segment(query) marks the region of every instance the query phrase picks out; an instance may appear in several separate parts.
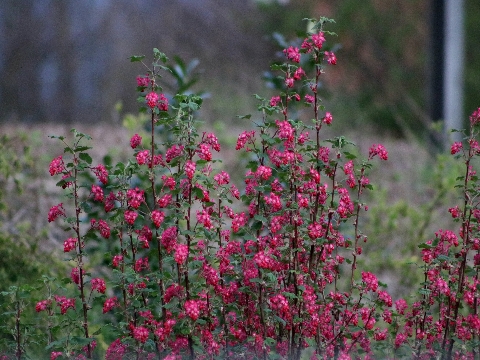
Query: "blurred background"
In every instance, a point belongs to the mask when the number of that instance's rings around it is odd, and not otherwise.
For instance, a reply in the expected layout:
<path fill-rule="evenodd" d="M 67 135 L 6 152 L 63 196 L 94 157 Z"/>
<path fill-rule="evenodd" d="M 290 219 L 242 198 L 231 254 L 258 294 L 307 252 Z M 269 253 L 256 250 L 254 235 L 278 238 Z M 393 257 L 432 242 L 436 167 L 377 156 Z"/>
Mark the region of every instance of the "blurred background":
<path fill-rule="evenodd" d="M 61 239 L 45 229 L 48 209 L 60 200 L 52 198 L 57 192 L 47 176 L 48 162 L 62 150 L 47 138 L 47 134 L 64 135 L 73 126 L 94 136 L 94 145 L 128 144 L 128 132 L 124 125 L 129 113 L 137 113 L 135 76 L 146 73 L 139 63 L 129 63 L 130 55 L 148 55 L 155 46 L 170 57 L 179 56 L 198 78 L 193 90 L 208 94 L 200 116 L 209 128 L 217 130 L 227 155 L 235 158 L 234 143 L 240 131 L 252 124 L 239 122 L 236 116 L 255 112 L 254 92 L 266 97 L 271 94 L 262 77 L 280 51 L 279 42 L 295 38 L 298 30 L 306 31 L 304 18 L 324 16 L 336 19 L 328 28 L 339 35 L 326 40 L 337 49 L 338 66 L 329 67 L 323 83 L 325 104 L 334 117 L 331 134 L 348 136 L 364 154 L 372 143 L 384 142 L 390 153 L 390 162 L 372 175 L 371 182 L 379 185 L 371 196 L 371 210 L 364 224 L 364 232 L 370 235 L 371 256 L 362 260 L 375 271 L 381 271 L 384 283 L 391 281 L 397 294 L 405 293 L 416 280 L 407 266 L 418 261 L 418 243 L 433 235 L 439 224 L 444 227 L 448 207 L 455 205 L 457 195 L 452 191 L 457 173 L 451 159 L 440 151 L 446 143 L 442 132 L 445 54 L 453 52 L 445 48 L 445 14 L 449 4 L 460 4 L 463 15 L 455 28 L 463 30 L 464 53 L 454 53 L 463 67 L 463 75 L 457 79 L 462 94 L 457 118 L 467 120 L 470 113 L 480 105 L 480 24 L 479 0 L 370 0 L 302 1 L 226 0 L 1 0 L 0 8 L 0 180 L 0 284 L 4 287 L 25 279 L 32 279 L 46 269 L 37 259 L 48 257 L 42 250 L 52 251 Z"/>
<path fill-rule="evenodd" d="M 267 70 L 277 48 L 271 34 L 278 32 L 291 40 L 305 24 L 302 19 L 308 17 L 329 16 L 337 21 L 330 28 L 339 36 L 328 40 L 339 44 L 339 65 L 326 85 L 333 97 L 328 99 L 338 121 L 356 125 L 371 124 L 380 131 L 389 133 L 396 137 L 425 136 L 433 120 L 440 120 L 442 114 L 432 110 L 441 106 L 431 94 L 440 69 L 434 66 L 443 55 L 437 51 L 444 40 L 441 8 L 445 6 L 442 0 L 357 1 L 353 0 L 322 1 L 316 0 L 289 1 L 247 0 L 226 1 L 218 0 L 115 0 L 63 1 L 51 0 L 3 0 L 0 4 L 0 122 L 12 124 L 78 124 L 115 124 L 119 117 L 114 104 L 122 103 L 122 112 L 135 112 L 137 108 L 132 90 L 135 85 L 135 76 L 141 74 L 143 69 L 128 62 L 130 55 L 150 54 L 154 46 L 171 57 L 178 55 L 188 63 L 194 59 L 200 60 L 197 70 L 201 73 L 196 89 L 212 94 L 204 110 L 203 116 L 207 122 L 232 122 L 237 114 L 254 110 L 251 94 L 263 91 L 261 74 Z M 465 38 L 463 118 L 478 106 L 480 69 L 479 26 L 480 7 L 477 0 L 450 1 L 462 5 L 464 14 L 462 28 L 466 34 Z M 463 61 L 462 54 L 455 55 Z"/>

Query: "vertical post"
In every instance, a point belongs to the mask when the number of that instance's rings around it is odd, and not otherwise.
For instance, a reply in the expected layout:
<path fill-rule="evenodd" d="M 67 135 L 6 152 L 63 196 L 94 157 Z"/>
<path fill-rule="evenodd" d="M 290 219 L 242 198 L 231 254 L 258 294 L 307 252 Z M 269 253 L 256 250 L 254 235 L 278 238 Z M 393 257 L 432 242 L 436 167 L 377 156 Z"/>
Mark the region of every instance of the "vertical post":
<path fill-rule="evenodd" d="M 464 60 L 464 0 L 445 0 L 445 31 L 444 64 L 444 97 L 443 112 L 445 123 L 445 136 L 446 142 L 445 146 L 448 147 L 448 140 L 460 141 L 462 137 L 460 133 L 450 133 L 451 129 L 463 129 L 464 110 L 463 103 L 464 80 L 463 76 Z"/>
<path fill-rule="evenodd" d="M 444 91 L 444 82 L 443 78 L 444 74 L 444 48 L 445 28 L 444 24 L 445 2 L 444 0 L 431 0 L 430 5 L 431 13 L 430 24 L 430 72 L 429 76 L 430 80 L 430 94 L 429 109 L 431 120 L 434 122 L 442 120 L 444 117 L 443 113 Z"/>

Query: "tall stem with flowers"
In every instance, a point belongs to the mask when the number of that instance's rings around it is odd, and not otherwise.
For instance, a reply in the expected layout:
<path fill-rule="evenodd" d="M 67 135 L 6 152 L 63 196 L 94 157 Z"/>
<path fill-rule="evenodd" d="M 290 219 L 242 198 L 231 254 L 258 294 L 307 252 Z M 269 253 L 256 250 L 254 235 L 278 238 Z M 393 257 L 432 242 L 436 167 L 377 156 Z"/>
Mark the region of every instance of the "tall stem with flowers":
<path fill-rule="evenodd" d="M 162 76 L 169 71 L 166 56 L 155 48 L 153 64 L 147 66 L 143 56 L 133 56 L 130 60 L 144 64 L 147 75 L 137 77 L 139 99 L 150 120 L 148 135 L 135 134 L 130 140 L 134 158 L 126 163 L 92 165 L 84 135 L 74 131 L 74 145 L 67 145 L 65 158 L 57 156 L 50 165 L 50 174 L 63 176 L 58 185 L 66 189 L 68 202 L 51 207 L 48 221 L 64 218 L 72 235 L 64 243 L 64 253 L 71 253 L 73 298 L 52 294 L 37 304 L 37 312 L 47 312 L 49 324 L 56 319 L 69 332 L 60 340 L 53 340 L 55 326 L 49 325 L 48 347 L 52 357 L 95 357 L 95 336 L 102 332 L 97 316 L 109 317 L 107 359 L 134 358 L 181 359 L 245 359 L 299 359 L 308 351 L 313 358 L 400 357 L 456 357 L 464 347 L 475 357 L 479 352 L 480 321 L 477 312 L 478 267 L 480 263 L 479 220 L 477 179 L 471 163 L 480 152 L 476 139 L 480 110 L 472 114 L 470 131 L 465 144 L 454 143 L 451 153 L 463 158 L 467 169 L 461 187 L 464 195 L 462 207 L 449 209 L 453 217 L 461 223 L 459 234 L 441 229 L 434 239 L 422 245 L 425 279 L 421 292 L 421 300 L 410 307 L 404 299 L 393 300 L 373 273 L 356 269 L 367 236 L 361 232 L 361 214 L 368 209 L 362 198 L 365 191 L 373 189 L 367 176 L 375 157 L 386 161 L 389 155 L 383 145 L 374 143 L 365 159 L 358 160 L 351 143 L 342 136 L 324 140 L 322 128 L 332 125 L 334 116 L 323 107 L 318 86 L 326 69 L 337 64 L 336 55 L 327 48 L 325 36 L 330 34 L 325 28 L 331 20 L 321 17 L 303 42 L 284 48 L 285 63 L 272 66 L 282 84 L 278 94 L 267 100 L 258 96 L 260 117 L 256 129 L 240 133 L 235 149 L 246 153 L 245 191 L 241 193 L 212 154 L 221 150 L 217 136 L 196 130 L 196 116 L 203 99 L 194 93 L 169 96 L 162 91 Z M 108 268 L 92 262 L 94 252 L 103 247 Z M 55 313 L 52 299 L 58 303 L 60 315 Z M 105 277 L 93 277 L 93 273 L 103 273 Z"/>

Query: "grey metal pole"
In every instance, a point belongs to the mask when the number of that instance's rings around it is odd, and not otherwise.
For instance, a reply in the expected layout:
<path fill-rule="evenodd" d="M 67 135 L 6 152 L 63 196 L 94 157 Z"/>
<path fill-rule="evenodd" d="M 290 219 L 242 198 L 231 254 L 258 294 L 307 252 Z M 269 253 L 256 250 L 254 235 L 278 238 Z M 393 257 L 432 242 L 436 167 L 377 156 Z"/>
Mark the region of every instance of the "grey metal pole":
<path fill-rule="evenodd" d="M 445 147 L 449 147 L 449 141 L 460 141 L 462 137 L 461 133 L 450 133 L 451 129 L 463 129 L 464 105 L 463 107 L 464 78 L 464 0 L 445 0 L 445 35 L 444 58 L 444 104 L 443 112 L 445 124 L 446 138 L 447 143 Z"/>

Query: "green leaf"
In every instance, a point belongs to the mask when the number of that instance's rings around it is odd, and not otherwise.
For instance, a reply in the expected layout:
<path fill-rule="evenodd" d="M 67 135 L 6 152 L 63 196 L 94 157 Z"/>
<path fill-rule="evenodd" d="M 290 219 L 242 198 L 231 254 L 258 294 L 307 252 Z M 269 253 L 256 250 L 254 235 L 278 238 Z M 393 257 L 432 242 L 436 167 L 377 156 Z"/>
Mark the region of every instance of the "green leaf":
<path fill-rule="evenodd" d="M 79 155 L 80 159 L 84 161 L 90 165 L 92 163 L 92 159 L 90 155 L 86 153 L 80 153 Z"/>
<path fill-rule="evenodd" d="M 276 344 L 277 343 L 275 339 L 268 337 L 266 337 L 264 341 L 264 344 L 268 346 L 272 346 Z"/>
<path fill-rule="evenodd" d="M 357 158 L 357 156 L 349 152 L 344 152 L 345 157 L 350 160 L 353 160 Z"/>
<path fill-rule="evenodd" d="M 160 52 L 158 48 L 153 48 L 154 58 L 160 60 L 164 63 L 166 63 L 168 61 L 168 57 L 162 52 Z"/>
<path fill-rule="evenodd" d="M 429 249 L 433 247 L 434 246 L 424 243 L 419 245 L 418 244 L 418 248 L 423 249 Z"/>
<path fill-rule="evenodd" d="M 85 346 L 89 344 L 96 339 L 92 338 L 87 338 L 75 336 L 71 338 L 71 340 L 72 344 L 76 344 L 78 345 Z"/>
<path fill-rule="evenodd" d="M 131 56 L 130 59 L 131 62 L 138 62 L 142 61 L 145 57 L 145 55 L 140 55 L 142 56 Z"/>

